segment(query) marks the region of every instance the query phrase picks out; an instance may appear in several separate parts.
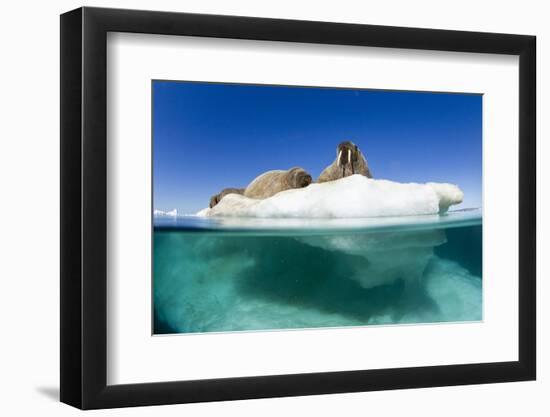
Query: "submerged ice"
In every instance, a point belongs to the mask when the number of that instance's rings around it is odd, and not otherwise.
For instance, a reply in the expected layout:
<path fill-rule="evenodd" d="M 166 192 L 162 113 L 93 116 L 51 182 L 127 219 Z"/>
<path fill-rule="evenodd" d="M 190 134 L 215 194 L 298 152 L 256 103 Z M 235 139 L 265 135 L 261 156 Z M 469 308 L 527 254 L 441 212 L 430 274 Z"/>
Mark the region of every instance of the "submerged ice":
<path fill-rule="evenodd" d="M 433 230 L 421 230 L 413 233 L 393 232 L 386 232 L 300 237 L 296 238 L 303 243 L 330 251 L 335 251 L 340 253 L 364 257 L 369 263 L 361 269 L 348 277 L 355 280 L 364 288 L 371 288 L 379 285 L 390 284 L 399 278 L 407 285 L 419 282 L 426 267 L 434 255 L 434 247 L 446 243 L 446 236 L 444 230 L 437 229 Z"/>
<path fill-rule="evenodd" d="M 358 175 L 353 175 L 338 180 L 319 184 L 311 184 L 304 188 L 283 191 L 265 199 L 254 199 L 236 194 L 227 194 L 214 208 L 201 210 L 197 215 L 202 216 L 280 218 L 352 218 L 394 216 L 405 216 L 444 213 L 453 205 L 461 203 L 463 199 L 463 193 L 457 185 L 443 183 L 400 183 L 387 180 L 373 179 Z"/>
<path fill-rule="evenodd" d="M 437 229 L 425 227 L 420 230 L 404 230 L 396 227 L 383 231 L 354 233 L 330 232 L 308 235 L 297 234 L 262 236 L 250 231 L 239 233 L 156 231 L 154 249 L 154 309 L 157 326 L 167 332 L 200 332 L 332 327 L 381 324 L 422 323 L 481 320 L 482 303 L 481 266 L 466 267 L 461 258 L 474 259 L 481 246 L 481 228 L 479 224 L 449 229 Z M 469 241 L 471 245 L 463 245 L 461 241 Z"/>

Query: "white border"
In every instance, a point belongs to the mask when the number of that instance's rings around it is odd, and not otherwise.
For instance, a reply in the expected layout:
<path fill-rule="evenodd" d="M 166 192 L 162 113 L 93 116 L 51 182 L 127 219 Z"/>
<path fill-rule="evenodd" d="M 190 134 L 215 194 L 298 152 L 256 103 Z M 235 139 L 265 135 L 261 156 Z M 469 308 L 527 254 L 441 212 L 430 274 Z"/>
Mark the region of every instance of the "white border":
<path fill-rule="evenodd" d="M 151 382 L 244 376 L 518 360 L 518 56 L 438 52 L 201 38 L 111 33 L 108 37 L 108 268 L 108 384 Z M 163 79 L 435 91 L 483 93 L 484 233 L 483 280 L 484 290 L 484 321 L 479 323 L 369 327 L 288 331 L 206 334 L 159 337 L 151 336 L 151 100 L 151 79 Z"/>

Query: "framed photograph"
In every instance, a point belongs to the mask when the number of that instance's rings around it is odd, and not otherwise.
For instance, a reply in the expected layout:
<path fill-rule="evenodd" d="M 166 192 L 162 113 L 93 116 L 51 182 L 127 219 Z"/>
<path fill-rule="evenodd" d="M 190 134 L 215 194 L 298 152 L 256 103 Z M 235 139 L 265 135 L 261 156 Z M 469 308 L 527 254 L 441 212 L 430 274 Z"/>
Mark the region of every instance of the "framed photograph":
<path fill-rule="evenodd" d="M 531 36 L 84 7 L 61 15 L 61 401 L 85 409 L 534 380 L 536 373 L 535 37 Z"/>

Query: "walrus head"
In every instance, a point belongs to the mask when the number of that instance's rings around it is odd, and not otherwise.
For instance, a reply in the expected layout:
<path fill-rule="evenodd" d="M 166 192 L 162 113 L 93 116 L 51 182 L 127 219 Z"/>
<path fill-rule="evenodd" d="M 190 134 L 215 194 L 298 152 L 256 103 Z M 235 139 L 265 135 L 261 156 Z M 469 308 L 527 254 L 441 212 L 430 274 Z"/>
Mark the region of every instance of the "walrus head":
<path fill-rule="evenodd" d="M 288 181 L 291 188 L 303 188 L 307 186 L 312 183 L 312 179 L 311 175 L 307 173 L 304 169 L 298 167 L 294 167 L 289 170 Z"/>
<path fill-rule="evenodd" d="M 350 141 L 345 141 L 340 143 L 337 147 L 337 166 L 341 167 L 345 173 L 346 167 L 348 167 L 350 171 L 350 175 L 354 173 L 353 162 L 358 162 L 360 152 L 358 148 L 355 144 Z M 346 176 L 345 174 L 342 176 Z"/>
<path fill-rule="evenodd" d="M 336 151 L 337 155 L 336 162 L 341 178 L 356 174 L 360 174 L 368 177 L 372 177 L 369 170 L 365 159 L 357 145 L 350 141 L 345 141 L 338 144 Z"/>

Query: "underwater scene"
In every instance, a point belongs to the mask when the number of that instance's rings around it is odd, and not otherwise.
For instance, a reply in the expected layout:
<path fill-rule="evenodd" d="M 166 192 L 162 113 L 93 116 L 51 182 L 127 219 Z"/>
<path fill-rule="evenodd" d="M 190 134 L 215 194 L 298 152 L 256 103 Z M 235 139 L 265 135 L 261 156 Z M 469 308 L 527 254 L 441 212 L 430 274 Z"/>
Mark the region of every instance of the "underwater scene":
<path fill-rule="evenodd" d="M 193 217 L 156 218 L 154 233 L 154 334 L 242 331 L 418 323 L 477 321 L 482 319 L 482 237 L 481 214 L 478 209 L 407 218 L 310 220 L 204 219 Z"/>

